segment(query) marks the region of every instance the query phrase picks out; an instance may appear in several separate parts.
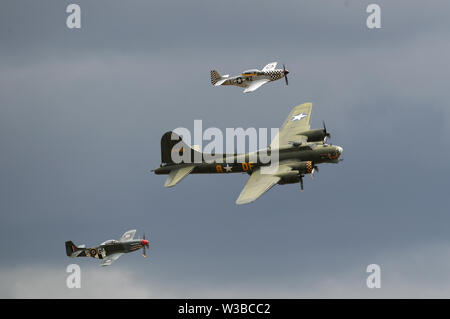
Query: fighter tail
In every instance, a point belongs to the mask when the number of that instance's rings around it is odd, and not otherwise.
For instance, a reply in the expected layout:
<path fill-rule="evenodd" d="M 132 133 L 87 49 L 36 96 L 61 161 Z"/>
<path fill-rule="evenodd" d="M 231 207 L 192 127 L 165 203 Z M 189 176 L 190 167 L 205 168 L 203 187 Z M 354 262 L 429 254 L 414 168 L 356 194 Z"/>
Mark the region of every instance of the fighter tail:
<path fill-rule="evenodd" d="M 67 257 L 68 255 L 69 257 L 78 250 L 78 247 L 71 241 L 66 241 L 65 243 Z"/>
<path fill-rule="evenodd" d="M 222 79 L 222 78 L 218 71 L 215 70 L 211 70 L 211 81 L 212 85 L 215 85 L 218 81 Z"/>

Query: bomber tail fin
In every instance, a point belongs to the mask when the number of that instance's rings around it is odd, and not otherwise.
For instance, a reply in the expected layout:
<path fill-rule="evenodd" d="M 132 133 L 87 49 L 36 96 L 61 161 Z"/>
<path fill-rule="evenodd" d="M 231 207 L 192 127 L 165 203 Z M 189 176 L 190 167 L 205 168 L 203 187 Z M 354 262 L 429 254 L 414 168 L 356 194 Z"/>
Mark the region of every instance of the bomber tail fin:
<path fill-rule="evenodd" d="M 170 131 L 164 134 L 161 139 L 161 162 L 162 166 L 166 165 L 173 165 L 172 168 L 164 185 L 166 187 L 172 187 L 179 183 L 179 182 L 195 169 L 195 163 L 202 162 L 203 160 L 203 154 L 197 150 L 185 143 L 179 135 L 174 132 Z M 181 164 L 179 165 L 174 165 L 172 164 Z"/>
<path fill-rule="evenodd" d="M 197 162 L 203 158 L 202 154 L 185 143 L 179 135 L 174 132 L 170 131 L 164 134 L 161 139 L 161 164 L 191 164 Z"/>

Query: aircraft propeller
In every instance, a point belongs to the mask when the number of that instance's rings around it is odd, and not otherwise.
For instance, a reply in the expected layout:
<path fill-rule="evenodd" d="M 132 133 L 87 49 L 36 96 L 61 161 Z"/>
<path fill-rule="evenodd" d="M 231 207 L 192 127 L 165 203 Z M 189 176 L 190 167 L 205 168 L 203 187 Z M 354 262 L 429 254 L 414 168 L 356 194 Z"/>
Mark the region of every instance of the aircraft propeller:
<path fill-rule="evenodd" d="M 150 249 L 149 245 L 149 241 L 147 240 L 146 239 L 145 234 L 144 232 L 143 237 L 141 243 L 143 247 L 142 246 L 143 250 L 142 256 L 145 257 L 146 257 L 146 248 Z"/>
<path fill-rule="evenodd" d="M 283 69 L 282 73 L 284 74 L 286 85 L 288 85 L 288 81 L 287 74 L 289 74 L 289 72 L 287 69 L 286 71 L 285 64 L 283 64 Z"/>
<path fill-rule="evenodd" d="M 311 174 L 312 179 L 314 179 L 314 174 L 315 172 L 319 173 L 319 167 L 317 166 L 313 166 L 313 168 Z"/>
<path fill-rule="evenodd" d="M 303 174 L 299 174 L 300 181 L 299 179 L 301 191 L 302 193 L 304 190 L 304 186 L 303 179 L 304 175 Z M 315 165 L 314 165 L 312 169 L 311 174 L 312 179 L 314 179 L 314 176 L 315 172 L 319 173 L 319 167 Z"/>
<path fill-rule="evenodd" d="M 327 132 L 326 125 L 325 126 L 325 121 L 323 121 L 323 129 L 325 136 L 323 142 L 324 143 L 326 143 L 327 139 L 330 138 L 331 138 L 331 136 L 329 132 Z"/>

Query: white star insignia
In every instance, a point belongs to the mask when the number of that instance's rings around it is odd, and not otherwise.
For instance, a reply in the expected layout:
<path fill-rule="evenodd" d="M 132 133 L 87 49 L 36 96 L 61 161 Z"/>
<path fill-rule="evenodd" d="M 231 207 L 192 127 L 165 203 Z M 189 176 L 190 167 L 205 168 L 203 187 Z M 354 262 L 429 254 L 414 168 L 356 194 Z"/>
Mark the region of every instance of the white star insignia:
<path fill-rule="evenodd" d="M 232 171 L 232 167 L 227 164 L 228 165 L 224 166 L 225 171 L 227 172 L 231 172 Z"/>
<path fill-rule="evenodd" d="M 292 117 L 291 121 L 301 120 L 303 118 L 307 117 L 307 114 L 301 113 Z"/>

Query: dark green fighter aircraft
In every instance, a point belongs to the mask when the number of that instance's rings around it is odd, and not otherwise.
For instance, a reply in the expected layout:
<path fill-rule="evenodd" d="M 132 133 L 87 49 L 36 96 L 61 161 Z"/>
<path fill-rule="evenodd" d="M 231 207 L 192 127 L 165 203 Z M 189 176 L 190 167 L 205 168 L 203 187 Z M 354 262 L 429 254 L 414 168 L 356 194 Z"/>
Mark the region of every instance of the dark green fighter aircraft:
<path fill-rule="evenodd" d="M 108 240 L 100 244 L 99 246 L 91 248 L 87 248 L 83 245 L 76 246 L 72 241 L 66 241 L 65 244 L 67 256 L 74 258 L 75 257 L 91 257 L 102 260 L 101 266 L 108 266 L 124 254 L 135 251 L 143 248 L 143 256 L 146 257 L 146 248 L 150 248 L 149 242 L 145 237 L 145 233 L 142 239 L 133 239 L 137 230 L 130 230 L 125 232 L 119 240 Z"/>
<path fill-rule="evenodd" d="M 198 174 L 207 173 L 227 174 L 232 173 L 248 173 L 250 177 L 235 203 L 244 204 L 254 201 L 276 184 L 286 184 L 299 183 L 303 192 L 303 177 L 307 174 L 314 176 L 314 172 L 318 170 L 317 164 L 328 163 L 338 163 L 343 152 L 343 147 L 326 144 L 326 139 L 331 136 L 327 131 L 324 123 L 323 129 L 310 130 L 310 120 L 312 108 L 312 103 L 306 103 L 297 106 L 293 109 L 269 147 L 253 153 L 239 154 L 214 154 L 214 160 L 207 154 L 198 152 L 182 141 L 181 137 L 172 132 L 168 132 L 163 135 L 161 141 L 161 165 L 154 170 L 155 174 L 169 174 L 164 187 L 170 187 L 174 186 L 190 173 Z M 271 155 L 276 151 L 278 152 L 278 161 L 274 163 L 261 160 Z M 184 155 L 191 155 L 186 158 L 201 160 L 191 161 L 179 160 Z M 269 169 L 270 164 L 274 164 L 275 169 Z"/>

